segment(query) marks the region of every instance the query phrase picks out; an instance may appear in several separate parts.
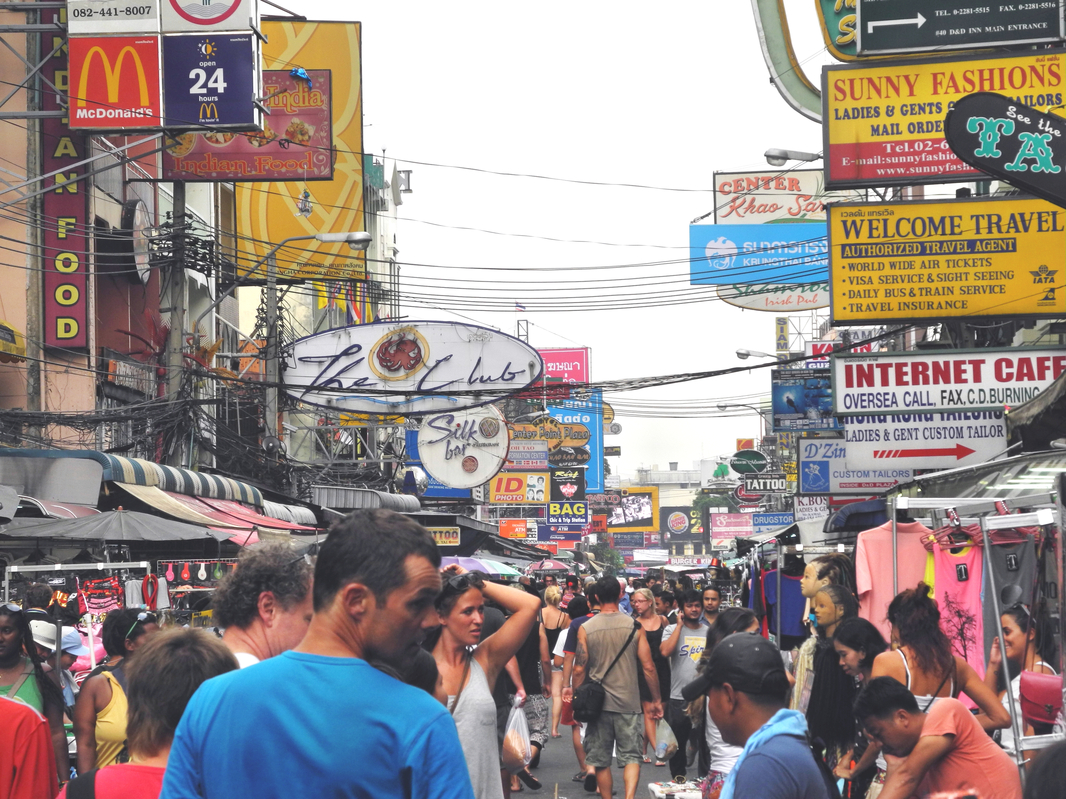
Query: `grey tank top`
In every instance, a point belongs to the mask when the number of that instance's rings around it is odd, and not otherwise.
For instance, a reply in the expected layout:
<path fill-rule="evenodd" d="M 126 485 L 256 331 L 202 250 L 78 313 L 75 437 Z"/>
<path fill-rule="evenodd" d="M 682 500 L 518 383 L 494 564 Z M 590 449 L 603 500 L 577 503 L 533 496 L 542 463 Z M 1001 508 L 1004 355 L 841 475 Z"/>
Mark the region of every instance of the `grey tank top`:
<path fill-rule="evenodd" d="M 461 692 L 458 705 L 454 710 L 453 715 L 476 799 L 503 799 L 503 793 L 500 770 L 496 707 L 485 673 L 479 663 L 472 657 L 468 682 Z M 454 695 L 448 697 L 448 709 L 452 709 L 455 699 Z"/>

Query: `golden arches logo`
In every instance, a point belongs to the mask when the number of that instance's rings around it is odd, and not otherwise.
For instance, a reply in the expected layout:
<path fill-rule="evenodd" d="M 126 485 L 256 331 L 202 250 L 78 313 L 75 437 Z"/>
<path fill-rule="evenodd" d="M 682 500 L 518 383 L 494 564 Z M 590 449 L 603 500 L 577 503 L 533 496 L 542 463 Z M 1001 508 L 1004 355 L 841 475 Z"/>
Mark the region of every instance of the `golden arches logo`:
<path fill-rule="evenodd" d="M 200 103 L 199 121 L 214 121 L 219 119 L 217 106 L 215 102 Z"/>
<path fill-rule="evenodd" d="M 117 104 L 119 97 L 119 81 L 124 60 L 128 55 L 132 58 L 136 68 L 140 92 L 140 106 L 148 106 L 150 101 L 147 80 L 140 56 L 132 46 L 126 45 L 119 51 L 113 68 L 107 55 L 99 45 L 92 47 L 86 54 L 82 64 L 82 68 L 78 88 L 78 105 L 83 107 L 87 104 L 86 95 L 90 69 L 94 56 L 99 55 L 104 69 L 105 84 L 107 88 L 107 99 L 109 104 Z"/>

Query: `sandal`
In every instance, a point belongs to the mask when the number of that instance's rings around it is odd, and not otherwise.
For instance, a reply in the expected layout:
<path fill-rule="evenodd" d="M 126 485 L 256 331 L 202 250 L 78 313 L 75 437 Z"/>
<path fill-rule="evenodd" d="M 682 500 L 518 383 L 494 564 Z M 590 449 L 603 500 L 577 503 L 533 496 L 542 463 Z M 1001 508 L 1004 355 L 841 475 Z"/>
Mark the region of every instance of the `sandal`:
<path fill-rule="evenodd" d="M 642 757 L 644 763 L 649 764 L 652 762 L 651 758 L 645 754 Z"/>
<path fill-rule="evenodd" d="M 536 791 L 541 789 L 542 783 L 526 769 L 524 769 L 516 774 L 519 780 L 532 790 Z"/>
<path fill-rule="evenodd" d="M 587 774 L 584 770 L 576 774 L 572 777 L 572 781 L 577 782 L 583 782 Z"/>
<path fill-rule="evenodd" d="M 586 774 L 584 781 L 584 788 L 586 792 L 593 793 L 598 791 L 596 773 L 591 774 Z"/>
<path fill-rule="evenodd" d="M 657 767 L 662 767 L 666 766 L 666 763 L 662 761 L 657 761 L 653 764 Z"/>

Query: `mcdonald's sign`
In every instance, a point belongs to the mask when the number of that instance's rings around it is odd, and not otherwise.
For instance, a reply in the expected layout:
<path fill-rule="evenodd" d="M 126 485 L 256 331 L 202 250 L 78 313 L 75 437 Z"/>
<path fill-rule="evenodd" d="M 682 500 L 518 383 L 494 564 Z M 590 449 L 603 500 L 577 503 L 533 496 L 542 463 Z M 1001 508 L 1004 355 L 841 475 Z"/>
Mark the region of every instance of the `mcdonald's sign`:
<path fill-rule="evenodd" d="M 162 126 L 160 51 L 159 36 L 127 36 L 123 37 L 78 37 L 69 39 L 70 91 L 70 127 L 108 130 L 158 128 Z"/>

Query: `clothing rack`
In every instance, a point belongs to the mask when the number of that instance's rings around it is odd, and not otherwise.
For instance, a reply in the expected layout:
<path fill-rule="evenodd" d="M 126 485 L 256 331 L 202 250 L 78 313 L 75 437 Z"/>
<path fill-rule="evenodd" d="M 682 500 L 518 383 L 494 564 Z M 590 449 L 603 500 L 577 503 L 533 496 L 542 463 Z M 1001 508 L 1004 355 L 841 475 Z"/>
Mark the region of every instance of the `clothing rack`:
<path fill-rule="evenodd" d="M 797 554 L 801 555 L 810 554 L 817 555 L 837 553 L 844 553 L 848 545 L 841 543 L 833 545 L 810 546 L 806 547 L 802 544 L 786 545 L 777 540 L 777 550 L 776 591 L 777 601 L 775 606 L 776 632 L 779 648 L 782 635 L 782 620 L 781 616 L 783 603 L 782 588 L 782 574 L 785 554 Z"/>

